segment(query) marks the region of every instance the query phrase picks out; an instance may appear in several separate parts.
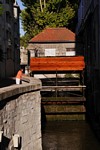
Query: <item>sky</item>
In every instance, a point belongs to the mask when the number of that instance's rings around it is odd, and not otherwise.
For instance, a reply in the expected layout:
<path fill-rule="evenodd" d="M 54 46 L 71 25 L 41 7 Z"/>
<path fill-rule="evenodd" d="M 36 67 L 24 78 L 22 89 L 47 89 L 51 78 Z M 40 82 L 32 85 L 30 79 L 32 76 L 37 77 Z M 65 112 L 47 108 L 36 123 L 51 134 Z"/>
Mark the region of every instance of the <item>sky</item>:
<path fill-rule="evenodd" d="M 17 2 L 21 10 L 25 9 L 24 8 L 24 6 L 22 4 L 21 0 L 17 0 Z M 21 21 L 20 19 L 20 34 L 21 36 L 24 35 L 24 32 L 22 28 Z"/>

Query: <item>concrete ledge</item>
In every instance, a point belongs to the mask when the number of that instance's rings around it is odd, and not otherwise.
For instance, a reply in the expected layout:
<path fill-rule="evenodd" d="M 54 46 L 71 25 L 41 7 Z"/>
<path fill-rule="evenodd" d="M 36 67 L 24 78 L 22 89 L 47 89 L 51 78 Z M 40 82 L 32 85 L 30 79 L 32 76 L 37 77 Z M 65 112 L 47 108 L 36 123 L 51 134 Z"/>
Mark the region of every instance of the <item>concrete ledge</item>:
<path fill-rule="evenodd" d="M 41 81 L 38 79 L 36 79 L 32 77 L 27 77 L 27 76 L 23 78 L 23 81 L 28 81 L 26 82 L 21 83 L 23 84 L 18 85 L 14 84 L 6 87 L 0 88 L 0 102 L 2 100 L 16 95 L 19 94 L 32 91 L 36 90 L 40 90 L 42 87 Z"/>

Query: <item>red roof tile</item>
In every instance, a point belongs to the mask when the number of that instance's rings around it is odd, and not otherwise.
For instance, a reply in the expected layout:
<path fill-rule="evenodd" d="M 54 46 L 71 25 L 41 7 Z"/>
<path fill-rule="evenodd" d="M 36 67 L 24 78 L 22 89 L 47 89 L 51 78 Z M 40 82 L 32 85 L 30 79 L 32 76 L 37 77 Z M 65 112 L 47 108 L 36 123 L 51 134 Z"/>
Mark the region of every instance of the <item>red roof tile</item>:
<path fill-rule="evenodd" d="M 66 28 L 47 28 L 42 31 L 42 32 L 38 34 L 29 41 L 32 42 L 69 42 L 67 41 L 71 42 L 69 41 L 74 42 L 75 40 L 75 33 L 74 33 L 70 30 Z"/>

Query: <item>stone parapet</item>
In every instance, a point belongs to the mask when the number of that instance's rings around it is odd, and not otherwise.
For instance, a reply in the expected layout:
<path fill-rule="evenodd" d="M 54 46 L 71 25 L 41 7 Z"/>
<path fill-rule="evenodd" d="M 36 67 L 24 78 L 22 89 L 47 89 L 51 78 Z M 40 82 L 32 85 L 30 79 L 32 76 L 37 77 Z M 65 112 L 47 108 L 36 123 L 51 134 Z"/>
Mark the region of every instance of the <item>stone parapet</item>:
<path fill-rule="evenodd" d="M 42 86 L 41 81 L 38 79 L 36 79 L 32 77 L 27 77 L 27 76 L 23 78 L 23 82 L 24 84 L 17 85 L 15 84 L 11 85 L 6 87 L 0 88 L 0 101 L 6 98 L 8 98 L 12 96 L 14 96 L 18 94 L 20 94 L 26 92 L 37 90 L 40 90 Z"/>
<path fill-rule="evenodd" d="M 0 130 L 3 131 L 3 136 L 2 140 L 0 144 L 1 149 L 6 149 L 10 150 L 14 149 L 13 136 L 17 134 L 18 136 L 19 134 L 19 143 L 17 148 L 16 146 L 16 149 L 21 150 L 42 150 L 41 135 L 41 99 L 40 90 L 42 86 L 40 80 L 28 77 L 25 77 L 28 82 L 24 82 L 23 84 L 17 85 L 14 84 L 10 86 L 6 87 L 0 88 Z"/>

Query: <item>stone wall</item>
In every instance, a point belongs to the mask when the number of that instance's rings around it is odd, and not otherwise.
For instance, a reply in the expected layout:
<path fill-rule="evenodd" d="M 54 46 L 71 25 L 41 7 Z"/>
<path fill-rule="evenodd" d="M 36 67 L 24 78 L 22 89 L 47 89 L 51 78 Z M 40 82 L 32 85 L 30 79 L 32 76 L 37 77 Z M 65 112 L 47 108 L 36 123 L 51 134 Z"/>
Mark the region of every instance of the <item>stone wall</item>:
<path fill-rule="evenodd" d="M 31 57 L 35 57 L 36 56 L 35 52 L 36 52 L 38 57 L 42 57 L 45 56 L 45 49 L 53 49 L 51 50 L 55 49 L 56 51 L 55 52 L 55 56 L 66 56 L 66 49 L 70 49 L 69 48 L 74 50 L 75 48 L 75 43 L 74 42 L 72 43 L 68 42 L 70 43 L 51 43 L 43 44 L 45 43 L 39 44 L 40 43 L 34 44 L 32 45 L 31 43 L 31 47 L 33 47 L 29 49 L 30 51 L 30 53 Z"/>
<path fill-rule="evenodd" d="M 41 96 L 40 94 L 41 84 L 40 80 L 35 79 L 31 78 L 27 78 L 27 81 L 31 82 L 29 83 L 24 83 L 20 85 L 12 85 L 7 87 L 1 88 L 0 89 L 0 130 L 3 131 L 3 136 L 0 146 L 2 150 L 16 150 L 14 149 L 23 150 L 42 150 L 41 135 Z M 14 135 L 17 134 L 19 135 L 19 146 L 18 148 L 14 148 L 13 143 L 13 135 Z"/>

